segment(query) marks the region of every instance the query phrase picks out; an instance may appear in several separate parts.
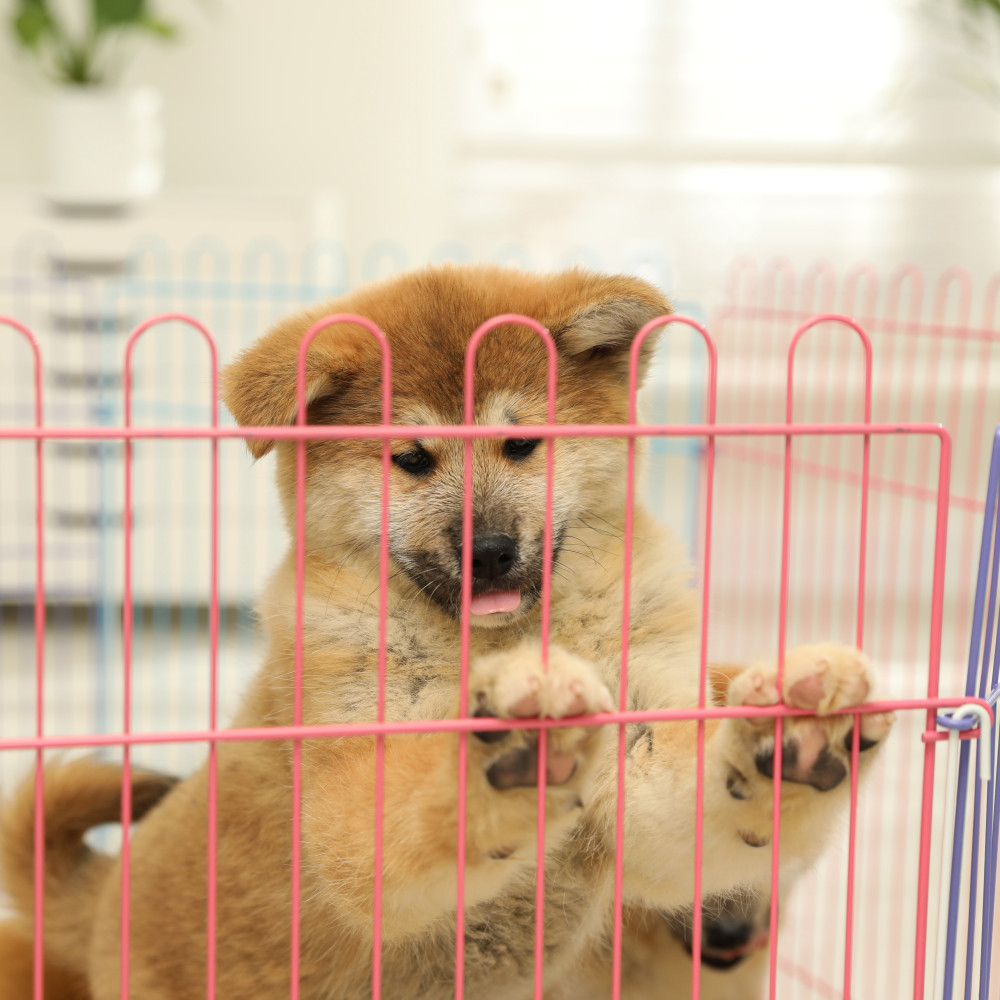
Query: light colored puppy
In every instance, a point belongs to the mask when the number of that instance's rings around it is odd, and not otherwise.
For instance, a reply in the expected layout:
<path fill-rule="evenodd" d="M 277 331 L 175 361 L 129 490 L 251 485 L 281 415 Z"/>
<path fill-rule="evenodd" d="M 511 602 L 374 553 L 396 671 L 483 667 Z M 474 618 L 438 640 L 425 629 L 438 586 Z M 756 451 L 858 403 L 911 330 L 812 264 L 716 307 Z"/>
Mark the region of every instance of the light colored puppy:
<path fill-rule="evenodd" d="M 517 429 L 546 421 L 545 352 L 535 335 L 511 325 L 486 337 L 476 360 L 476 421 L 511 427 L 508 436 L 474 443 L 473 538 L 462 539 L 463 444 L 433 435 L 432 425 L 462 423 L 464 354 L 472 331 L 485 319 L 509 311 L 533 316 L 550 329 L 558 350 L 558 422 L 612 424 L 627 420 L 628 351 L 640 326 L 670 309 L 662 294 L 641 280 L 571 271 L 543 277 L 492 267 L 443 267 L 407 274 L 291 316 L 238 358 L 224 373 L 224 401 L 243 426 L 294 423 L 296 355 L 305 330 L 328 313 L 348 311 L 369 317 L 387 334 L 393 353 L 393 421 L 429 429 L 392 442 L 386 713 L 389 720 L 451 718 L 461 713 L 496 719 L 575 716 L 614 707 L 621 664 L 626 443 L 618 437 L 556 440 L 550 662 L 543 670 L 539 634 L 545 489 L 545 446 Z M 303 716 L 307 725 L 376 718 L 381 444 L 374 440 L 311 442 L 307 450 Z M 385 738 L 382 991 L 386 998 L 447 998 L 454 990 L 458 736 L 440 733 Z M 370 995 L 376 770 L 373 738 L 312 739 L 302 749 L 301 997 L 305 1000 L 359 1000 Z M 217 995 L 228 1000 L 284 998 L 289 990 L 292 746 L 286 741 L 219 744 Z M 501 1000 L 532 995 L 536 856 L 537 734 L 488 728 L 468 738 L 465 952 L 466 996 Z M 613 908 L 617 730 L 569 723 L 548 736 L 545 980 L 549 997 L 579 997 L 581 969 L 598 995 L 609 995 L 608 931 Z M 131 991 L 136 1000 L 194 1000 L 206 994 L 207 769 L 174 786 L 158 775 L 136 774 L 136 800 L 154 804 L 135 831 L 132 848 Z M 63 967 L 86 973 L 94 1000 L 119 998 L 120 874 L 114 861 L 82 848 L 85 826 L 114 818 L 120 801 L 114 768 L 79 761 L 49 775 L 45 819 L 50 845 L 46 947 Z M 866 701 L 872 689 L 871 669 L 857 649 L 817 645 L 789 651 L 784 676 L 785 701 L 818 715 L 785 722 L 782 877 L 790 876 L 815 859 L 846 800 L 850 716 L 828 714 Z M 640 947 L 647 918 L 692 905 L 697 724 L 675 722 L 628 727 L 624 877 L 634 948 Z M 690 708 L 698 699 L 698 600 L 681 546 L 637 505 L 628 643 L 628 706 L 634 709 Z M 706 724 L 704 894 L 770 884 L 773 724 L 728 718 Z M 381 365 L 375 341 L 358 326 L 324 329 L 309 351 L 307 384 L 310 423 L 379 424 Z M 234 722 L 237 727 L 285 726 L 293 722 L 295 623 L 294 555 L 277 568 L 258 607 L 269 650 Z M 5 816 L 5 878 L 26 917 L 30 915 L 31 795 L 28 789 Z M 777 703 L 775 664 L 716 671 L 713 697 L 739 706 Z M 461 545 L 473 545 L 472 642 L 468 704 L 459 705 Z M 294 444 L 278 443 L 278 483 L 289 528 L 294 524 Z M 868 714 L 861 740 L 866 749 L 884 736 L 892 719 Z M 254 438 L 248 447 L 261 456 L 273 443 Z"/>

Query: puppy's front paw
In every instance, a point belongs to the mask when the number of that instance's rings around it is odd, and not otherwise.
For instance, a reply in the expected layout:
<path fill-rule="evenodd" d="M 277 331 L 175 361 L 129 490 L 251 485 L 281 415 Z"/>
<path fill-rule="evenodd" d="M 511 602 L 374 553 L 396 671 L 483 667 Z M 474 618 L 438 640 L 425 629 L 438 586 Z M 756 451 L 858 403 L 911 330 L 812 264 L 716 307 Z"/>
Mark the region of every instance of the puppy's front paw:
<path fill-rule="evenodd" d="M 873 672 L 865 656 L 857 649 L 829 644 L 796 647 L 787 653 L 782 681 L 783 701 L 787 705 L 815 713 L 815 717 L 784 719 L 781 768 L 783 780 L 811 785 L 818 790 L 827 791 L 839 785 L 849 773 L 853 722 L 851 715 L 830 715 L 839 710 L 861 706 L 868 700 L 874 686 Z M 776 665 L 756 664 L 734 678 L 730 686 L 728 700 L 731 705 L 769 706 L 779 703 Z M 768 718 L 741 720 L 752 746 L 756 771 L 770 778 L 774 773 L 774 722 Z M 861 714 L 860 750 L 869 750 L 887 735 L 895 719 L 894 713 Z"/>
<path fill-rule="evenodd" d="M 548 671 L 543 669 L 540 646 L 526 642 L 513 649 L 485 656 L 477 661 L 470 677 L 470 713 L 476 717 L 515 718 L 563 718 L 614 710 L 611 695 L 587 662 L 554 645 L 549 649 Z M 480 743 L 480 754 L 489 784 L 498 789 L 535 786 L 538 782 L 538 731 L 520 729 L 503 731 L 489 730 L 474 734 Z M 561 786 L 581 777 L 587 763 L 594 757 L 602 727 L 575 726 L 548 730 L 546 761 L 546 780 L 549 785 Z"/>

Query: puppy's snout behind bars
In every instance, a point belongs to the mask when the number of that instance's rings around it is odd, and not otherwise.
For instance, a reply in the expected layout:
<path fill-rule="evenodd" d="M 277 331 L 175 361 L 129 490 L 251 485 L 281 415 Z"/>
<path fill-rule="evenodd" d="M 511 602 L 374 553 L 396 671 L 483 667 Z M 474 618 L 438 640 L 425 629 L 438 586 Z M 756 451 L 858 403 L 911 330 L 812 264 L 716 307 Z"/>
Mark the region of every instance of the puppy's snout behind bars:
<path fill-rule="evenodd" d="M 715 920 L 707 922 L 704 931 L 705 944 L 711 948 L 721 950 L 729 950 L 745 946 L 753 936 L 757 929 L 750 921 L 744 918 L 725 914 Z"/>
<path fill-rule="evenodd" d="M 496 532 L 475 535 L 473 540 L 472 559 L 472 574 L 474 579 L 489 581 L 508 575 L 518 559 L 518 546 L 516 541 L 507 534 Z M 461 565 L 463 546 L 459 545 L 456 550 L 459 563 Z"/>

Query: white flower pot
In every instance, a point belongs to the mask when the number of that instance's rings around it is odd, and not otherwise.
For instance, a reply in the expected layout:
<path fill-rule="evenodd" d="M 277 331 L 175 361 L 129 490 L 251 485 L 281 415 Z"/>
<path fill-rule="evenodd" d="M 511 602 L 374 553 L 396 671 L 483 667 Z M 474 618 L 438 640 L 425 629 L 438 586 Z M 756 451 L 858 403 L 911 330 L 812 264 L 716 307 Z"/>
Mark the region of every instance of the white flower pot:
<path fill-rule="evenodd" d="M 127 92 L 95 87 L 75 87 L 65 86 L 46 95 L 42 112 L 43 162 L 43 192 L 55 206 L 76 209 L 121 209 L 150 197 L 160 189 L 163 179 L 163 137 L 160 94 L 148 86 Z"/>

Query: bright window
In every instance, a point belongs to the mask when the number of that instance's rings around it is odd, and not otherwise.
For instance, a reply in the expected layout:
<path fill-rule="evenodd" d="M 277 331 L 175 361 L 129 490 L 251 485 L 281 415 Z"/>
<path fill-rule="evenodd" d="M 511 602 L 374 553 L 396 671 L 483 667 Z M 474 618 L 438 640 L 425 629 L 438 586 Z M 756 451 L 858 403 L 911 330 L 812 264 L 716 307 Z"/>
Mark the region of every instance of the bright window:
<path fill-rule="evenodd" d="M 585 147 L 596 142 L 655 154 L 692 144 L 827 143 L 865 137 L 872 102 L 886 93 L 899 66 L 902 20 L 895 0 L 842 0 L 826 4 L 793 0 L 557 0 L 469 0 L 469 78 L 465 93 L 464 136 L 474 146 Z"/>

